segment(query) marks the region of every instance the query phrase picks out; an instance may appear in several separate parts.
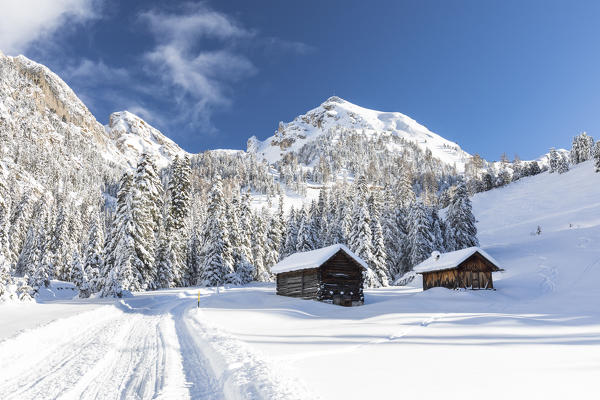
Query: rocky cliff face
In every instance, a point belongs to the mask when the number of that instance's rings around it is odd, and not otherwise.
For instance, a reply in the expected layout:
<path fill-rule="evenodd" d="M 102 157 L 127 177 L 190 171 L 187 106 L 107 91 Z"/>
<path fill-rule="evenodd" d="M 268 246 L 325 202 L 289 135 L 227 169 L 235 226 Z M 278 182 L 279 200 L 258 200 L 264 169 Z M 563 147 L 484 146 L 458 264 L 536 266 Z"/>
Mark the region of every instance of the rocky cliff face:
<path fill-rule="evenodd" d="M 11 190 L 21 194 L 30 193 L 34 200 L 43 198 L 67 195 L 77 198 L 102 189 L 108 183 L 116 182 L 124 170 L 134 168 L 143 151 L 153 155 L 159 167 L 167 167 L 176 154 L 186 154 L 179 146 L 137 116 L 125 111 L 112 114 L 106 127 L 99 123 L 91 112 L 64 81 L 46 67 L 22 56 L 10 57 L 0 53 L 0 171 Z"/>
<path fill-rule="evenodd" d="M 0 53 L 0 131 L 3 137 L 12 142 L 25 134 L 35 147 L 28 149 L 33 152 L 42 148 L 49 149 L 56 146 L 61 147 L 73 142 L 87 146 L 109 163 L 122 168 L 134 166 L 142 152 L 148 152 L 155 156 L 159 165 L 164 168 L 176 154 L 184 154 L 183 150 L 159 131 L 138 117 L 126 111 L 113 113 L 107 126 L 102 126 L 66 83 L 46 67 L 22 56 L 10 57 Z M 69 155 L 69 148 L 55 149 L 57 154 Z M 70 156 L 76 156 L 72 151 Z"/>

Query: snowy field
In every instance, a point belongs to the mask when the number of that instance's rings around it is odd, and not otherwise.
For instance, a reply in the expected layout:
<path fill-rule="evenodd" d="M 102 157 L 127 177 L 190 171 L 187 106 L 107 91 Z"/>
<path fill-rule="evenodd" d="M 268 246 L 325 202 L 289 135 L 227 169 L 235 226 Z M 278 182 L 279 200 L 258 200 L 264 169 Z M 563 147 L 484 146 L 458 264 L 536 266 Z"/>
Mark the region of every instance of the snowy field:
<path fill-rule="evenodd" d="M 600 174 L 595 174 L 589 161 L 562 175 L 544 173 L 476 196 L 473 201 L 482 247 L 500 262 L 505 271 L 494 275 L 496 291 L 453 291 L 439 288 L 423 292 L 417 287 L 398 287 L 366 291 L 364 307 L 345 308 L 316 302 L 275 296 L 273 285 L 253 285 L 241 288 L 201 289 L 201 309 L 196 309 L 197 289 L 175 289 L 142 294 L 117 302 L 105 299 L 71 300 L 46 296 L 40 304 L 5 304 L 0 306 L 0 399 L 83 398 L 307 399 L 448 398 L 483 396 L 487 398 L 597 399 L 600 363 Z M 542 234 L 534 234 L 539 224 Z"/>

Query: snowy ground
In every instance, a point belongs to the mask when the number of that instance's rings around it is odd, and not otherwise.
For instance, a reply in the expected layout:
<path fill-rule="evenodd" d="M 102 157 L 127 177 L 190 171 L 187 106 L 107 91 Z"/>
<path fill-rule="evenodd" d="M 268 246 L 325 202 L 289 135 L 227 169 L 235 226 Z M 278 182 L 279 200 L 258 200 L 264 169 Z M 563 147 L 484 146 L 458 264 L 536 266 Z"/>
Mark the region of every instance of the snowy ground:
<path fill-rule="evenodd" d="M 349 308 L 276 296 L 272 284 L 222 290 L 202 289 L 201 310 L 196 309 L 197 289 L 182 289 L 140 294 L 112 305 L 104 300 L 46 300 L 41 304 L 8 304 L 0 306 L 0 399 L 67 398 L 140 398 L 257 399 L 418 398 L 463 398 L 483 394 L 488 398 L 597 398 L 597 378 L 600 372 L 600 186 L 591 163 L 581 164 L 562 175 L 545 173 L 475 197 L 474 204 L 482 245 L 507 270 L 494 276 L 497 291 L 456 291 L 433 289 L 425 292 L 413 287 L 391 288 L 366 291 L 365 306 Z M 532 234 L 540 224 L 542 235 Z"/>

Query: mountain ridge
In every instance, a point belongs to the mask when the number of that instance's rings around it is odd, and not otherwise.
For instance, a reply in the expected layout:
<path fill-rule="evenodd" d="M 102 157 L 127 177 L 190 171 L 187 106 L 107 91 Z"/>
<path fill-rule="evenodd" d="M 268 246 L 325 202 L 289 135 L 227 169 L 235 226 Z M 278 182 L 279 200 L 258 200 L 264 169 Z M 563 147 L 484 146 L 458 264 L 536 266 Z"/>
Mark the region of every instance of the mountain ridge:
<path fill-rule="evenodd" d="M 272 163 L 279 161 L 285 154 L 298 150 L 304 145 L 320 138 L 327 132 L 343 129 L 351 129 L 361 132 L 374 139 L 392 135 L 416 144 L 424 151 L 429 150 L 433 156 L 448 165 L 456 165 L 459 171 L 464 171 L 464 165 L 471 155 L 460 148 L 458 144 L 450 141 L 431 131 L 413 119 L 399 112 L 386 112 L 364 108 L 341 98 L 337 96 L 332 96 L 316 107 L 286 123 L 280 122 L 278 128 L 273 135 L 261 141 L 254 136 L 249 139 L 247 151 L 254 153 Z M 400 145 L 395 148 L 390 143 L 390 150 L 401 151 Z"/>

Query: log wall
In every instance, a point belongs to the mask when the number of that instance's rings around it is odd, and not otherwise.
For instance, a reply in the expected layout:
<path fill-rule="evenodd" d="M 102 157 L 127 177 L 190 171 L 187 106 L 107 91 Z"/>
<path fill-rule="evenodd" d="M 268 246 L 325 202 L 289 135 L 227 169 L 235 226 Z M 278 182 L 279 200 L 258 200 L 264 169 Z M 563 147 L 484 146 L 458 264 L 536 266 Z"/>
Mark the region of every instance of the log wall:
<path fill-rule="evenodd" d="M 319 273 L 318 269 L 309 269 L 307 270 L 303 270 L 277 274 L 277 294 L 287 296 L 304 298 L 308 299 L 313 298 L 318 298 L 320 286 L 319 277 Z"/>
<path fill-rule="evenodd" d="M 452 289 L 462 288 L 469 289 L 493 289 L 493 285 L 492 272 L 499 269 L 493 265 L 480 255 L 476 253 L 462 263 L 456 268 L 452 269 L 423 273 L 423 291 L 433 287 L 444 287 Z"/>
<path fill-rule="evenodd" d="M 321 266 L 321 296 L 319 300 L 336 303 L 340 302 L 344 305 L 364 304 L 363 284 L 364 280 L 363 275 L 363 268 L 356 262 L 351 257 L 347 256 L 344 252 L 340 251 Z"/>
<path fill-rule="evenodd" d="M 277 294 L 287 296 L 318 300 L 346 306 L 364 304 L 363 285 L 363 267 L 342 251 L 339 251 L 322 265 L 316 269 L 301 270 L 277 274 Z"/>

